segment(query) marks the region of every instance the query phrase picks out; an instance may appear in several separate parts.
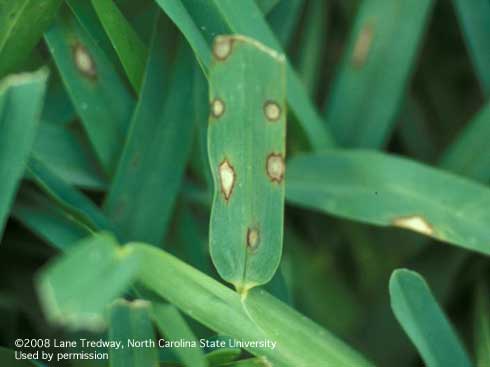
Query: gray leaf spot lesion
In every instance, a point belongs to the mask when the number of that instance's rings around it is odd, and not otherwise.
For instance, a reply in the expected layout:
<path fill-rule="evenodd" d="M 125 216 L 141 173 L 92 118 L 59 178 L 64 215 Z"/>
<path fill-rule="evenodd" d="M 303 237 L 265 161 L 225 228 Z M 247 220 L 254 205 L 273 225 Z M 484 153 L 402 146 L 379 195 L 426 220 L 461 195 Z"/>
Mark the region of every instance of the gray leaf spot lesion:
<path fill-rule="evenodd" d="M 268 121 L 273 121 L 271 122 L 278 121 L 281 117 L 281 112 L 282 114 L 281 108 L 277 102 L 273 101 L 270 100 L 265 102 L 264 107 L 263 105 L 264 114 Z"/>
<path fill-rule="evenodd" d="M 226 159 L 221 162 L 218 169 L 219 173 L 219 176 L 221 191 L 224 196 L 225 200 L 228 201 L 232 194 L 235 185 L 236 177 L 236 173 L 234 168 L 229 161 Z"/>
<path fill-rule="evenodd" d="M 211 116 L 215 118 L 219 118 L 225 113 L 226 107 L 224 101 L 218 98 L 216 98 L 211 101 L 210 106 Z"/>
<path fill-rule="evenodd" d="M 278 153 L 272 153 L 267 157 L 266 166 L 266 171 L 269 178 L 272 182 L 282 183 L 285 172 L 285 163 L 282 154 Z"/>
<path fill-rule="evenodd" d="M 233 40 L 231 37 L 227 36 L 217 36 L 214 41 L 213 48 L 213 54 L 215 58 L 216 59 L 220 61 L 224 61 L 229 57 L 232 52 L 233 48 Z"/>
<path fill-rule="evenodd" d="M 77 42 L 72 47 L 72 54 L 76 68 L 81 74 L 90 79 L 97 79 L 97 70 L 95 62 L 89 52 L 87 48 L 81 43 Z"/>
<path fill-rule="evenodd" d="M 368 23 L 363 26 L 358 36 L 353 49 L 352 58 L 352 65 L 356 68 L 361 68 L 365 63 L 372 47 L 374 36 L 374 26 L 372 23 Z"/>
<path fill-rule="evenodd" d="M 248 228 L 247 230 L 246 239 L 247 249 L 252 252 L 256 251 L 259 245 L 260 241 L 260 233 L 258 229 L 254 227 L 255 228 Z"/>

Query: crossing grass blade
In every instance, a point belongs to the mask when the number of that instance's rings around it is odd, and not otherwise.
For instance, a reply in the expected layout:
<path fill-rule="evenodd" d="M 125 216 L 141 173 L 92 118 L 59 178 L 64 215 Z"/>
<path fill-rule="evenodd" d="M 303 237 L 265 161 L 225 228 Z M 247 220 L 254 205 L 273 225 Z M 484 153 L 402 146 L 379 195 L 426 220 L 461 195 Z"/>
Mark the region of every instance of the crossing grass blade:
<path fill-rule="evenodd" d="M 289 202 L 307 208 L 314 209 L 345 218 L 381 226 L 393 226 L 414 231 L 433 238 L 474 251 L 490 255 L 490 235 L 487 229 L 490 215 L 487 209 L 490 204 L 490 190 L 485 186 L 452 174 L 402 158 L 375 152 L 359 150 L 339 150 L 324 153 L 298 156 L 288 162 L 286 198 Z"/>
<path fill-rule="evenodd" d="M 426 365 L 433 367 L 460 366 L 467 367 L 473 366 L 463 347 L 424 279 L 416 272 L 401 269 L 394 272 L 390 279 L 390 289 L 391 305 L 397 319 L 419 352 Z"/>
<path fill-rule="evenodd" d="M 189 108 L 189 101 L 192 97 L 195 65 L 189 49 L 184 44 L 178 55 L 172 77 L 166 67 L 167 57 L 163 46 L 164 29 L 157 27 L 153 41 L 141 96 L 132 119 L 131 125 L 121 158 L 104 206 L 107 214 L 128 240 L 138 240 L 159 245 L 165 235 L 191 148 L 195 119 L 193 107 Z M 166 97 L 162 94 L 168 79 L 170 81 Z"/>
<path fill-rule="evenodd" d="M 304 0 L 281 0 L 277 6 L 267 15 L 267 20 L 270 26 L 278 40 L 286 50 L 290 44 L 290 43 L 301 16 L 302 5 L 306 4 Z"/>
<path fill-rule="evenodd" d="M 109 175 L 113 173 L 120 154 L 128 127 L 130 116 L 133 110 L 134 102 L 132 97 L 121 79 L 103 52 L 66 9 L 63 9 L 62 15 L 58 19 L 53 27 L 45 34 L 45 38 L 71 100 L 80 118 L 104 171 Z"/>
<path fill-rule="evenodd" d="M 134 90 L 139 93 L 144 74 L 147 55 L 147 49 L 145 45 L 121 12 L 113 0 L 92 0 L 92 4 L 108 36 L 111 40 L 113 46 L 118 55 L 130 82 Z"/>
<path fill-rule="evenodd" d="M 14 75 L 0 81 L 0 199 L 0 239 L 1 239 L 6 221 L 8 216 L 33 145 L 42 110 L 48 75 L 47 70 L 43 69 L 34 73 Z"/>
<path fill-rule="evenodd" d="M 490 62 L 490 29 L 488 26 L 488 20 L 490 17 L 490 3 L 486 0 L 474 0 L 470 1 L 460 0 L 452 0 L 462 31 L 473 65 L 484 95 L 488 97 L 490 94 L 490 71 L 487 69 Z"/>
<path fill-rule="evenodd" d="M 64 257 L 58 258 L 41 272 L 38 278 L 38 289 L 46 315 L 50 320 L 67 322 L 71 326 L 99 326 L 105 306 L 127 288 L 136 274 L 137 284 L 172 303 L 184 313 L 219 333 L 243 341 L 260 341 L 268 338 L 279 343 L 274 350 L 262 345 L 245 348 L 251 353 L 274 365 L 289 367 L 329 364 L 341 367 L 361 366 L 366 367 L 373 366 L 367 360 L 325 330 L 279 301 L 261 292 L 256 297 L 254 290 L 249 293 L 245 307 L 239 294 L 165 252 L 147 244 L 133 243 L 119 249 L 112 236 L 96 235 L 78 244 Z M 247 309 L 257 318 L 262 309 L 274 316 L 273 320 L 289 320 L 286 324 L 274 323 L 264 331 L 251 317 Z M 277 333 L 284 336 L 278 338 Z"/>
<path fill-rule="evenodd" d="M 146 366 L 151 367 L 158 366 L 159 362 L 158 349 L 150 346 L 136 347 L 131 347 L 127 345 L 128 341 L 133 341 L 143 342 L 156 339 L 150 315 L 151 309 L 151 303 L 141 300 L 137 300 L 130 302 L 120 299 L 111 304 L 110 310 L 108 339 L 112 341 L 122 341 L 124 348 L 116 349 L 111 347 L 109 350 L 110 367 L 118 367 L 122 366 L 129 367 L 141 367 Z"/>
<path fill-rule="evenodd" d="M 336 141 L 343 146 L 369 148 L 379 148 L 385 145 L 392 131 L 403 100 L 407 83 L 411 76 L 418 49 L 426 27 L 433 1 L 429 0 L 416 0 L 409 3 L 402 0 L 386 2 L 382 0 L 364 0 L 360 6 L 341 65 L 335 79 L 325 107 L 325 115 Z"/>
<path fill-rule="evenodd" d="M 209 70 L 211 111 L 208 130 L 208 150 L 214 182 L 214 196 L 210 224 L 210 250 L 213 261 L 221 277 L 232 284 L 242 293 L 253 287 L 266 283 L 271 279 L 279 264 L 282 251 L 286 119 L 284 62 L 282 56 L 253 40 L 239 36 L 222 36 L 217 38 L 214 47 L 214 62 Z"/>
<path fill-rule="evenodd" d="M 253 38 L 282 53 L 281 45 L 265 20 L 261 11 L 253 0 L 243 0 L 238 3 L 230 0 L 214 0 L 208 3 L 192 0 L 179 1 L 175 0 L 166 1 L 162 0 L 157 0 L 157 2 L 178 27 L 188 40 L 204 68 L 206 73 L 210 66 L 211 61 L 210 40 L 211 36 L 227 33 L 240 34 Z M 305 132 L 311 145 L 316 149 L 327 148 L 333 146 L 333 141 L 324 123 L 315 109 L 302 83 L 289 63 L 287 63 L 288 104 Z M 205 33 L 200 31 L 200 24 L 206 29 Z"/>
<path fill-rule="evenodd" d="M 2 0 L 0 3 L 0 78 L 4 77 L 7 73 L 14 71 L 29 55 L 31 51 L 42 37 L 42 33 L 46 30 L 54 19 L 62 0 L 48 0 L 44 1 L 32 0 Z"/>

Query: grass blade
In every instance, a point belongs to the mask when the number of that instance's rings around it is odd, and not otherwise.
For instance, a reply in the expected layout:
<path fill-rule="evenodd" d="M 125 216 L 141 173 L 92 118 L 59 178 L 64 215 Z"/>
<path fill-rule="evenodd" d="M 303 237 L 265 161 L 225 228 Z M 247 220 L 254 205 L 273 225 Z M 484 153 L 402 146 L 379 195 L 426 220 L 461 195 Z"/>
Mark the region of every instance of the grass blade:
<path fill-rule="evenodd" d="M 0 240 L 12 204 L 25 169 L 26 164 L 33 145 L 42 109 L 46 88 L 48 73 L 44 69 L 33 73 L 10 76 L 0 82 L 0 178 Z"/>
<path fill-rule="evenodd" d="M 57 259 L 40 274 L 38 288 L 48 319 L 72 321 L 77 325 L 90 314 L 90 320 L 100 320 L 104 306 L 116 295 L 128 287 L 137 261 L 141 261 L 138 283 L 177 306 L 186 314 L 221 334 L 243 341 L 264 341 L 269 337 L 274 341 L 276 336 L 266 334 L 250 317 L 244 308 L 240 295 L 167 253 L 149 245 L 133 243 L 120 250 L 112 237 L 105 235 L 98 235 L 77 245 L 67 256 Z M 249 294 L 250 300 L 246 307 L 255 310 L 268 309 L 277 320 L 287 319 L 290 324 L 296 326 L 295 333 L 289 334 L 289 338 L 282 338 L 273 350 L 265 344 L 245 348 L 250 352 L 272 364 L 286 367 L 332 365 L 343 367 L 361 366 L 368 367 L 372 365 L 358 354 L 326 331 L 317 326 L 279 301 L 262 294 L 256 296 L 252 290 Z M 274 330 L 285 336 L 291 330 L 286 324 L 279 330 Z"/>
<path fill-rule="evenodd" d="M 130 130 L 117 171 L 105 203 L 105 211 L 128 240 L 138 240 L 159 245 L 166 231 L 187 161 L 190 153 L 194 128 L 193 110 L 188 108 L 192 94 L 195 65 L 188 49 L 183 47 L 178 55 L 174 74 L 171 79 L 165 103 L 162 103 L 162 91 L 168 78 L 164 69 L 166 57 L 163 45 L 164 29 L 158 28 L 155 34 L 142 93 L 132 120 Z"/>
<path fill-rule="evenodd" d="M 172 341 L 186 340 L 187 341 L 194 341 L 198 347 L 199 342 L 183 317 L 174 305 L 159 303 L 153 303 L 153 317 L 161 334 L 165 336 L 165 340 Z M 184 347 L 180 348 L 173 348 L 174 353 L 176 354 L 185 367 L 206 367 L 207 365 L 206 358 L 201 348 L 197 347 L 191 347 L 189 348 Z"/>
<path fill-rule="evenodd" d="M 281 0 L 277 6 L 267 15 L 267 20 L 270 26 L 278 40 L 286 50 L 289 45 L 292 37 L 300 19 L 302 7 L 305 2 L 304 0 Z"/>
<path fill-rule="evenodd" d="M 390 289 L 391 305 L 397 319 L 420 353 L 425 363 L 432 367 L 445 367 L 449 366 L 468 367 L 472 365 L 464 349 L 450 324 L 431 292 L 426 282 L 418 273 L 402 269 L 394 272 L 390 279 Z"/>
<path fill-rule="evenodd" d="M 490 300 L 488 294 L 488 287 L 483 283 L 478 285 L 476 293 L 475 321 L 474 325 L 476 350 L 476 365 L 479 367 L 486 367 L 486 366 L 490 360 Z"/>
<path fill-rule="evenodd" d="M 157 2 L 182 31 L 196 53 L 206 72 L 210 68 L 211 59 L 210 46 L 203 33 L 199 32 L 199 27 L 195 24 L 206 24 L 206 34 L 211 35 L 226 33 L 236 33 L 245 35 L 255 39 L 281 52 L 281 47 L 265 20 L 262 13 L 253 0 L 243 0 L 239 2 L 227 0 L 215 0 L 207 5 L 195 0 L 186 0 L 184 3 L 178 0 L 157 0 Z M 312 146 L 317 149 L 333 146 L 333 141 L 327 130 L 327 128 L 312 104 L 304 87 L 292 67 L 288 63 L 287 67 L 288 103 L 308 137 Z M 212 29 L 207 28 L 210 19 L 218 19 L 218 24 Z"/>
<path fill-rule="evenodd" d="M 417 51 L 427 23 L 432 5 L 432 0 L 416 0 L 409 3 L 403 0 L 395 0 L 388 2 L 381 0 L 364 0 L 361 5 L 338 73 L 326 105 L 326 118 L 337 141 L 340 145 L 368 148 L 379 148 L 385 144 L 390 135 L 403 100 L 407 83 L 412 72 Z"/>
<path fill-rule="evenodd" d="M 369 151 L 345 151 L 341 150 L 297 157 L 288 162 L 287 189 L 286 196 L 289 201 L 300 206 L 319 210 L 345 218 L 382 226 L 394 226 L 411 230 L 427 236 L 485 254 L 490 255 L 488 225 L 490 214 L 487 209 L 490 205 L 490 191 L 487 187 L 457 176 L 405 159 Z"/>
<path fill-rule="evenodd" d="M 142 41 L 116 5 L 112 0 L 92 0 L 92 4 L 108 36 L 111 40 L 113 46 L 121 61 L 130 82 L 136 92 L 139 93 L 141 84 L 143 79 L 147 55 L 147 51 L 146 47 Z"/>
<path fill-rule="evenodd" d="M 41 2 L 37 0 L 2 0 L 0 4 L 0 78 L 13 71 L 18 65 L 24 61 L 41 37 L 43 33 L 53 21 L 60 4 L 63 0 L 49 0 Z"/>
<path fill-rule="evenodd" d="M 68 12 L 64 10 L 63 17 L 59 17 L 55 25 L 44 35 L 62 78 L 63 82 L 86 131 L 104 171 L 112 175 L 121 150 L 134 104 L 131 96 L 120 78 L 103 52 Z"/>
<path fill-rule="evenodd" d="M 490 63 L 490 29 L 488 26 L 488 19 L 490 19 L 490 2 L 487 0 L 474 0 L 470 1 L 462 0 L 452 0 L 464 36 L 475 71 L 485 96 L 490 95 L 490 73 L 488 66 Z"/>
<path fill-rule="evenodd" d="M 137 300 L 130 302 L 121 299 L 114 302 L 110 311 L 109 340 L 120 341 L 126 344 L 128 340 L 142 341 L 155 340 L 155 334 L 150 316 L 151 304 L 145 301 Z M 158 366 L 159 362 L 158 349 L 155 347 L 146 346 L 140 347 L 129 347 L 125 344 L 124 348 L 109 348 L 110 363 L 109 367 L 141 367 L 146 366 L 151 367 Z"/>
<path fill-rule="evenodd" d="M 221 36 L 216 39 L 214 47 L 215 60 L 210 70 L 210 87 L 211 113 L 208 130 L 208 150 L 215 188 L 210 225 L 210 250 L 213 261 L 221 277 L 235 286 L 241 292 L 268 282 L 276 271 L 281 257 L 283 224 L 286 117 L 285 94 L 285 78 L 283 58 L 272 50 L 250 39 L 239 36 Z"/>

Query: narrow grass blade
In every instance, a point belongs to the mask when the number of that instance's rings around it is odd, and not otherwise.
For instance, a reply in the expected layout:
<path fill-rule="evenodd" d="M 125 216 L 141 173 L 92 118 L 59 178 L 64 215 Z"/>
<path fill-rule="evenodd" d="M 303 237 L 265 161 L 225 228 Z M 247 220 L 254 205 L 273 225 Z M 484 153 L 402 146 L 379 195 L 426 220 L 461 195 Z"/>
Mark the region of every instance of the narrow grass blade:
<path fill-rule="evenodd" d="M 262 10 L 263 14 L 267 14 L 281 1 L 279 0 L 255 0 L 260 9 Z"/>
<path fill-rule="evenodd" d="M 276 335 L 269 335 L 268 332 L 277 332 L 284 335 L 292 329 L 287 325 L 283 324 L 282 328 L 277 324 L 266 333 L 250 317 L 244 306 L 240 295 L 167 253 L 149 245 L 134 243 L 120 249 L 111 237 L 99 235 L 78 244 L 67 256 L 59 258 L 42 272 L 39 279 L 38 286 L 45 311 L 50 319 L 62 319 L 79 325 L 83 321 L 97 320 L 104 307 L 117 293 L 121 293 L 130 283 L 130 275 L 134 270 L 135 262 L 140 261 L 138 284 L 169 301 L 186 314 L 221 334 L 242 341 L 255 341 L 260 343 L 254 347 L 247 345 L 246 350 L 274 365 L 287 367 L 333 365 L 339 367 L 372 366 L 368 361 L 326 331 L 317 326 L 279 301 L 261 293 L 256 297 L 252 290 L 249 295 L 251 301 L 246 305 L 255 315 L 258 310 L 267 309 L 269 313 L 274 315 L 274 320 L 288 320 L 288 324 L 296 326 L 294 333 L 290 333 L 288 338 L 280 338 L 279 343 L 273 350 L 270 344 L 276 340 Z"/>
<path fill-rule="evenodd" d="M 488 102 L 481 110 L 469 123 L 457 137 L 454 143 L 449 146 L 443 154 L 440 163 L 441 167 L 462 175 L 470 177 L 484 183 L 490 182 L 490 154 L 485 154 L 490 136 L 490 105 Z"/>
<path fill-rule="evenodd" d="M 154 303 L 153 306 L 152 316 L 161 334 L 169 341 L 180 341 L 178 340 L 193 341 L 197 347 L 192 347 L 188 348 L 184 347 L 180 348 L 173 348 L 174 352 L 185 367 L 204 367 L 208 366 L 204 353 L 199 346 L 199 342 L 185 320 L 176 307 L 170 304 Z"/>
<path fill-rule="evenodd" d="M 416 0 L 409 3 L 403 0 L 395 0 L 387 2 L 383 0 L 364 0 L 361 5 L 338 73 L 326 105 L 326 118 L 336 139 L 341 145 L 368 148 L 379 148 L 387 142 L 392 130 L 404 96 L 407 83 L 411 75 L 418 48 L 426 27 L 432 5 L 432 0 Z"/>
<path fill-rule="evenodd" d="M 490 96 L 490 71 L 488 67 L 490 63 L 490 27 L 488 27 L 488 21 L 490 18 L 490 2 L 487 0 L 474 0 L 470 1 L 464 0 L 452 0 L 464 36 L 475 71 L 485 96 Z"/>
<path fill-rule="evenodd" d="M 301 16 L 302 11 L 302 7 L 305 2 L 304 0 L 280 0 L 279 4 L 267 15 L 267 20 L 273 32 L 282 46 L 283 46 L 286 50 L 290 43 Z"/>
<path fill-rule="evenodd" d="M 111 40 L 113 46 L 118 55 L 130 82 L 136 92 L 139 93 L 144 74 L 147 55 L 147 51 L 146 47 L 142 41 L 116 5 L 112 0 L 92 0 L 92 4 L 108 36 Z"/>
<path fill-rule="evenodd" d="M 0 82 L 0 200 L 0 239 L 1 239 L 5 223 L 18 188 L 19 183 L 24 173 L 25 167 L 34 142 L 43 104 L 47 81 L 48 72 L 44 69 L 30 74 L 21 74 L 8 77 Z"/>
<path fill-rule="evenodd" d="M 131 281 L 137 273 L 140 262 L 138 255 L 130 256 L 125 256 L 124 251 L 116 248 L 110 235 L 104 234 L 85 239 L 67 251 L 67 255 L 58 259 L 40 273 L 38 280 L 38 287 L 40 300 L 47 317 L 51 322 L 74 329 L 101 330 L 106 324 L 104 316 L 106 306 L 128 289 Z"/>
<path fill-rule="evenodd" d="M 72 102 L 81 120 L 101 164 L 106 173 L 113 174 L 123 144 L 129 121 L 129 117 L 133 110 L 134 102 L 126 87 L 103 52 L 67 11 L 63 11 L 56 23 L 45 35 L 46 40 Z"/>
<path fill-rule="evenodd" d="M 486 366 L 490 360 L 490 308 L 489 287 L 484 283 L 480 283 L 477 288 L 476 294 L 475 317 L 474 330 L 476 349 L 476 363 L 477 367 L 486 367 Z"/>
<path fill-rule="evenodd" d="M 394 226 L 414 231 L 424 235 L 468 249 L 490 255 L 488 224 L 490 220 L 490 189 L 484 186 L 455 175 L 405 159 L 369 151 L 344 151 L 340 150 L 320 154 L 299 156 L 288 162 L 287 189 L 286 196 L 290 202 L 307 208 L 316 209 L 338 216 L 367 223 L 384 226 Z"/>
<path fill-rule="evenodd" d="M 12 209 L 12 216 L 28 229 L 48 243 L 60 250 L 65 250 L 73 244 L 93 233 L 84 223 L 82 223 L 54 204 L 47 198 L 31 188 L 23 187 L 20 191 Z"/>
<path fill-rule="evenodd" d="M 196 24 L 206 24 L 206 34 L 211 35 L 226 33 L 236 33 L 251 37 L 281 52 L 281 47 L 279 42 L 265 20 L 261 11 L 253 0 L 242 0 L 238 2 L 231 0 L 214 0 L 206 4 L 200 1 L 192 0 L 181 1 L 177 0 L 157 0 L 157 2 L 176 24 L 192 46 L 206 72 L 210 66 L 211 60 L 209 46 L 209 35 L 207 40 Z M 324 123 L 312 104 L 304 87 L 292 67 L 288 63 L 287 67 L 288 103 L 306 134 L 312 146 L 317 149 L 333 146 L 333 141 Z M 209 29 L 209 19 L 218 20 L 213 29 Z"/>
<path fill-rule="evenodd" d="M 184 47 L 180 50 L 173 75 L 170 79 L 170 87 L 164 103 L 162 103 L 162 91 L 168 78 L 164 69 L 166 58 L 163 44 L 164 30 L 158 27 L 153 43 L 141 96 L 131 123 L 131 127 L 116 174 L 106 200 L 105 211 L 128 240 L 139 240 L 159 245 L 166 231 L 187 161 L 190 153 L 193 134 L 194 112 L 188 101 L 192 98 L 193 79 L 195 66 L 190 51 Z"/>
<path fill-rule="evenodd" d="M 55 75 L 51 76 L 48 84 L 48 88 L 46 93 L 45 102 L 42 114 L 41 121 L 44 123 L 48 123 L 54 125 L 64 125 L 76 119 L 76 113 L 65 89 L 60 79 Z"/>
<path fill-rule="evenodd" d="M 213 261 L 221 277 L 235 286 L 241 292 L 268 282 L 276 271 L 281 259 L 284 206 L 285 139 L 286 131 L 285 78 L 283 57 L 253 40 L 239 36 L 221 36 L 216 39 L 214 47 L 215 60 L 210 70 L 210 87 L 211 113 L 208 130 L 208 150 L 214 182 L 214 196 L 210 224 L 210 250 Z"/>
<path fill-rule="evenodd" d="M 108 340 L 115 341 L 122 341 L 124 347 L 119 349 L 113 348 L 109 348 L 110 367 L 118 367 L 122 366 L 127 367 L 155 367 L 159 365 L 158 347 L 146 346 L 147 345 L 130 347 L 127 343 L 132 340 L 140 342 L 153 341 L 156 339 L 150 315 L 151 303 L 141 300 L 137 300 L 130 302 L 121 299 L 114 302 L 110 309 L 110 316 Z"/>
<path fill-rule="evenodd" d="M 41 2 L 37 0 L 2 0 L 0 3 L 0 78 L 13 71 L 20 63 L 24 61 L 36 44 L 41 38 L 43 33 L 54 19 L 57 11 L 62 0 L 48 0 Z"/>
<path fill-rule="evenodd" d="M 394 271 L 390 279 L 390 289 L 391 305 L 397 319 L 421 355 L 427 366 L 436 367 L 468 367 L 472 365 L 457 336 L 431 292 L 426 282 L 418 273 L 403 269 Z"/>
<path fill-rule="evenodd" d="M 106 179 L 98 166 L 97 159 L 89 147 L 89 143 L 83 134 L 73 126 L 68 126 L 56 124 L 41 123 L 34 143 L 33 154 L 56 175 L 58 176 L 69 184 L 86 189 L 99 190 L 104 190 L 107 185 Z"/>

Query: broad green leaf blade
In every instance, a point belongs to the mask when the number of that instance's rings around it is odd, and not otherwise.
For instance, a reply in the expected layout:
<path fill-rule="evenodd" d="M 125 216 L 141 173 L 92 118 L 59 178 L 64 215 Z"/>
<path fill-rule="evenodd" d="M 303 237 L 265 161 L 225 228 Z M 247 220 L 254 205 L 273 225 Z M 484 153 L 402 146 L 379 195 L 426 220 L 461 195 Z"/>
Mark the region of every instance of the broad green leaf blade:
<path fill-rule="evenodd" d="M 92 4 L 108 36 L 111 40 L 113 46 L 121 61 L 130 82 L 136 92 L 139 93 L 144 74 L 145 66 L 147 55 L 147 51 L 146 47 L 142 41 L 116 5 L 112 0 L 92 0 Z"/>
<path fill-rule="evenodd" d="M 208 365 L 203 351 L 199 346 L 199 342 L 183 317 L 174 305 L 159 303 L 155 302 L 153 305 L 153 309 L 152 316 L 161 334 L 165 336 L 165 340 L 172 341 L 180 341 L 178 340 L 193 341 L 196 345 L 196 347 L 191 347 L 173 348 L 174 352 L 185 367 L 205 367 Z"/>
<path fill-rule="evenodd" d="M 372 366 L 369 362 L 338 340 L 279 301 L 272 301 L 270 297 L 255 297 L 251 299 L 253 309 L 271 308 L 270 312 L 278 319 L 288 319 L 289 323 L 299 328 L 287 338 L 280 338 L 280 344 L 272 349 L 275 336 L 268 336 L 250 317 L 245 309 L 239 294 L 172 256 L 152 246 L 139 243 L 130 244 L 119 250 L 112 236 L 100 235 L 88 239 L 78 245 L 66 255 L 56 260 L 41 273 L 38 285 L 45 309 L 50 319 L 60 319 L 78 324 L 98 319 L 103 308 L 114 296 L 124 291 L 131 281 L 130 275 L 139 262 L 140 270 L 138 276 L 139 285 L 164 298 L 179 308 L 186 314 L 219 333 L 240 341 L 259 342 L 254 346 L 249 345 L 244 346 L 249 352 L 274 365 L 287 367 L 333 365 L 337 367 Z M 290 328 L 285 325 L 277 331 L 281 334 L 289 332 Z M 302 353 L 312 344 L 311 353 Z"/>
<path fill-rule="evenodd" d="M 488 142 L 490 138 L 490 104 L 487 103 L 481 110 L 469 123 L 457 137 L 456 141 L 448 147 L 442 156 L 440 163 L 441 167 L 462 175 L 467 176 L 487 184 L 490 179 L 490 154 L 483 153 L 488 149 Z"/>
<path fill-rule="evenodd" d="M 0 78 L 13 71 L 20 63 L 24 61 L 55 17 L 57 11 L 62 0 L 47 0 L 43 1 L 35 0 L 0 0 Z"/>
<path fill-rule="evenodd" d="M 69 215 L 92 231 L 100 231 L 104 230 L 111 231 L 113 226 L 103 214 L 99 208 L 87 197 L 81 192 L 75 189 L 54 174 L 40 161 L 33 156 L 28 164 L 27 171 L 32 178 L 41 189 L 50 197 Z"/>
<path fill-rule="evenodd" d="M 457 17 L 461 26 L 467 47 L 483 92 L 486 96 L 490 96 L 490 71 L 488 67 L 490 63 L 490 28 L 488 24 L 490 17 L 490 2 L 487 0 L 452 0 L 456 13 Z"/>
<path fill-rule="evenodd" d="M 43 104 L 47 81 L 48 72 L 44 69 L 33 73 L 10 76 L 0 82 L 0 200 L 0 240 L 2 236 L 4 227 L 20 181 L 24 173 L 25 167 L 34 142 Z"/>
<path fill-rule="evenodd" d="M 185 0 L 186 7 L 180 0 L 157 0 L 157 2 L 168 15 L 177 25 L 189 42 L 196 53 L 206 73 L 211 64 L 209 36 L 207 42 L 208 47 L 205 47 L 206 39 L 203 34 L 213 35 L 225 33 L 241 34 L 251 37 L 280 52 L 281 46 L 266 22 L 261 11 L 254 0 L 242 0 L 238 2 L 231 0 L 214 0 L 208 3 L 195 0 Z M 318 149 L 332 147 L 333 141 L 327 128 L 312 104 L 304 87 L 292 67 L 287 63 L 288 103 L 301 125 L 314 148 Z M 209 19 L 217 19 L 219 24 L 212 24 L 213 29 L 209 29 Z M 206 24 L 206 30 L 200 33 L 198 24 Z"/>
<path fill-rule="evenodd" d="M 489 290 L 486 284 L 483 283 L 478 285 L 476 293 L 475 318 L 474 328 L 475 332 L 476 356 L 476 365 L 479 367 L 486 367 L 486 366 L 490 360 L 490 305 Z"/>
<path fill-rule="evenodd" d="M 65 211 L 54 204 L 47 198 L 31 188 L 21 188 L 12 210 L 12 216 L 15 218 L 27 228 L 51 245 L 63 251 L 74 243 L 92 234 L 92 230 Z"/>
<path fill-rule="evenodd" d="M 83 188 L 97 190 L 103 190 L 107 185 L 106 179 L 97 165 L 98 163 L 96 158 L 90 149 L 88 142 L 80 131 L 73 126 L 60 125 L 56 124 L 41 123 L 39 127 L 33 149 L 33 154 L 46 166 L 54 173 L 69 184 Z"/>
<path fill-rule="evenodd" d="M 68 11 L 64 11 L 55 24 L 45 35 L 48 46 L 73 104 L 81 120 L 101 164 L 106 173 L 112 174 L 114 170 L 122 148 L 130 117 L 133 110 L 134 102 L 125 85 L 103 52 L 80 26 Z"/>
<path fill-rule="evenodd" d="M 414 231 L 433 238 L 485 254 L 490 255 L 490 233 L 487 228 L 490 218 L 490 189 L 484 186 L 455 175 L 405 159 L 380 153 L 367 151 L 347 151 L 339 150 L 319 154 L 299 156 L 288 162 L 286 197 L 291 203 L 349 219 L 382 226 L 394 226 Z"/>
<path fill-rule="evenodd" d="M 137 272 L 140 265 L 139 256 L 118 249 L 113 237 L 107 234 L 101 234 L 81 241 L 68 250 L 65 256 L 58 258 L 40 273 L 38 279 L 38 293 L 46 316 L 52 322 L 74 329 L 101 330 L 105 325 L 104 312 L 107 305 L 126 290 Z"/>
<path fill-rule="evenodd" d="M 154 341 L 156 340 L 150 315 L 151 305 L 148 301 L 138 300 L 130 302 L 121 299 L 114 302 L 110 310 L 110 316 L 108 340 L 115 341 L 122 341 L 124 348 L 109 348 L 110 363 L 109 367 L 155 367 L 159 365 L 158 348 L 149 346 L 137 346 L 131 347 L 126 344 L 131 340 L 144 342 L 149 340 Z"/>
<path fill-rule="evenodd" d="M 279 264 L 282 251 L 284 204 L 285 141 L 286 131 L 285 78 L 283 57 L 253 40 L 240 36 L 221 36 L 216 39 L 214 47 L 215 60 L 210 69 L 210 96 L 211 112 L 208 130 L 208 150 L 214 182 L 214 194 L 210 225 L 210 250 L 213 261 L 221 277 L 235 286 L 242 293 L 253 287 L 266 283 L 271 279 Z"/>
<path fill-rule="evenodd" d="M 398 321 L 417 348 L 427 366 L 434 367 L 446 367 L 450 366 L 459 367 L 468 367 L 472 365 L 457 336 L 431 292 L 425 280 L 416 272 L 401 269 L 394 272 L 391 277 L 389 286 L 392 308 Z"/>
<path fill-rule="evenodd" d="M 383 0 L 364 0 L 361 5 L 342 62 L 326 105 L 326 118 L 336 139 L 341 145 L 368 148 L 379 148 L 387 142 L 403 100 L 407 83 L 411 75 L 418 48 L 426 27 L 433 1 L 429 0 L 415 0 L 408 2 L 404 0 L 394 0 L 387 2 Z"/>
<path fill-rule="evenodd" d="M 190 153 L 194 127 L 194 111 L 188 106 L 192 93 L 195 65 L 190 51 L 184 46 L 179 52 L 174 73 L 170 81 L 167 98 L 162 104 L 162 92 L 168 78 L 164 69 L 166 57 L 163 41 L 164 33 L 163 28 L 158 28 L 153 43 L 141 96 L 131 123 L 131 127 L 122 156 L 105 204 L 105 211 L 128 240 L 137 240 L 159 245 L 166 231 L 180 186 L 186 164 Z"/>

